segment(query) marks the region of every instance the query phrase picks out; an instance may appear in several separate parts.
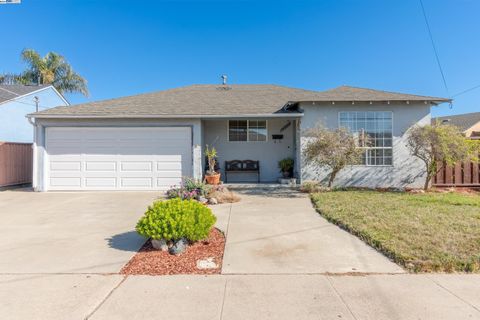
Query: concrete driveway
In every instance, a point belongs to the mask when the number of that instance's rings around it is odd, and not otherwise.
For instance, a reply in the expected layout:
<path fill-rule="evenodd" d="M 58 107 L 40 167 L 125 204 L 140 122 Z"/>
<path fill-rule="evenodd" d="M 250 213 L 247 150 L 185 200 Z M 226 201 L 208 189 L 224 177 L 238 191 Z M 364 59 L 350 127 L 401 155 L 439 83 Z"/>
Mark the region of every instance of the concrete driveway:
<path fill-rule="evenodd" d="M 348 273 L 352 272 L 361 273 L 404 273 L 404 270 L 370 247 L 356 237 L 328 222 L 314 210 L 308 196 L 288 189 L 281 190 L 239 190 L 242 200 L 237 203 L 214 206 L 213 210 L 219 218 L 219 227 L 227 232 L 227 237 L 222 274 L 291 274 Z"/>
<path fill-rule="evenodd" d="M 326 222 L 314 212 L 307 197 L 297 194 L 244 195 L 241 203 L 215 206 L 218 227 L 228 232 L 223 275 L 201 276 L 122 276 L 117 273 L 144 241 L 132 231 L 135 223 L 146 207 L 157 197 L 158 193 L 41 193 L 0 191 L 0 319 L 130 319 L 342 319 L 480 319 L 480 275 L 420 275 L 398 274 L 404 271 L 355 238 Z M 344 275 L 350 271 L 371 272 L 360 276 Z"/>
<path fill-rule="evenodd" d="M 115 193 L 97 192 L 34 193 L 21 190 L 0 192 L 0 256 L 0 273 L 117 273 L 122 267 L 135 253 L 145 240 L 135 233 L 134 228 L 137 220 L 144 212 L 146 208 L 159 194 L 152 192 L 119 192 Z"/>

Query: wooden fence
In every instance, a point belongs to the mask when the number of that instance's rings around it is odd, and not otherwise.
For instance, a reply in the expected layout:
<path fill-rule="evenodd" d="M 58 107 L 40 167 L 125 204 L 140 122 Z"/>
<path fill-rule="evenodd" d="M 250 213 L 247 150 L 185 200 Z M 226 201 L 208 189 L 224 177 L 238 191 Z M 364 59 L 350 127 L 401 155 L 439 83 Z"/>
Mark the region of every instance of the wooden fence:
<path fill-rule="evenodd" d="M 32 181 L 32 162 L 33 158 L 32 151 L 32 143 L 27 143 L 0 142 L 0 187 L 31 183 Z"/>
<path fill-rule="evenodd" d="M 441 168 L 437 175 L 433 178 L 433 185 L 439 187 L 457 186 L 458 187 L 480 187 L 480 164 L 473 162 L 461 162 L 463 163 L 458 163 L 454 166 L 449 166 L 444 163 L 438 163 Z"/>

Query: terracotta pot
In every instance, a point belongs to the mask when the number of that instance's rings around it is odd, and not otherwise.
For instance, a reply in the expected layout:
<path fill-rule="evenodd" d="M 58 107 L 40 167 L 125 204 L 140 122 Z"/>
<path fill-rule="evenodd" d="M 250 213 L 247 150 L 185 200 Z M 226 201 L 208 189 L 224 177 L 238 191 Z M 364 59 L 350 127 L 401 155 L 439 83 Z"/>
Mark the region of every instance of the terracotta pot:
<path fill-rule="evenodd" d="M 220 178 L 221 174 L 219 173 L 217 173 L 213 175 L 206 175 L 205 178 L 208 184 L 214 185 L 218 185 L 220 182 Z"/>

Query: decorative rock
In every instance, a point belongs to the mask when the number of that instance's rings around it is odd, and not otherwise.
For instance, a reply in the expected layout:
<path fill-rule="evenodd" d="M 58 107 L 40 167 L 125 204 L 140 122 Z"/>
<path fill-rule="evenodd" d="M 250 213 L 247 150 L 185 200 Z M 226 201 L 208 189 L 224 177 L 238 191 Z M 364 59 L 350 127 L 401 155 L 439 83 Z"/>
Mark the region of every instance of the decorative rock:
<path fill-rule="evenodd" d="M 156 239 L 152 239 L 151 242 L 152 245 L 155 249 L 163 251 L 168 251 L 168 247 L 167 243 L 165 239 L 161 239 L 157 240 Z"/>
<path fill-rule="evenodd" d="M 203 260 L 197 260 L 196 265 L 198 270 L 199 269 L 214 269 L 218 267 L 216 263 L 213 261 L 214 259 L 215 258 L 211 257 Z"/>
<path fill-rule="evenodd" d="M 182 253 L 185 251 L 188 244 L 188 241 L 184 238 L 182 238 L 176 241 L 175 242 L 172 247 L 171 246 L 168 250 L 170 254 L 177 255 Z"/>
<path fill-rule="evenodd" d="M 204 204 L 208 202 L 208 199 L 206 198 L 201 196 L 201 197 L 198 198 L 198 201 Z"/>
<path fill-rule="evenodd" d="M 218 204 L 218 200 L 217 199 L 212 197 L 212 199 L 211 197 L 208 201 L 209 204 L 214 205 Z"/>

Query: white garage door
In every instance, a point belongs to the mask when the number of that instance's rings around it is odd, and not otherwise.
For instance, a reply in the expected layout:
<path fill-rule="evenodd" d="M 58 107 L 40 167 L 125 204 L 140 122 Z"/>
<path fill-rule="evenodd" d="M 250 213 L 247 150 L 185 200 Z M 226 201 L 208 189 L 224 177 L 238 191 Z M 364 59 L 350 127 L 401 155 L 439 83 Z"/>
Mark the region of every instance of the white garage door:
<path fill-rule="evenodd" d="M 108 128 L 104 127 L 88 128 L 46 128 L 46 145 L 47 157 L 46 168 L 47 190 L 164 190 L 173 185 L 178 185 L 181 181 L 182 176 L 189 176 L 192 172 L 192 160 L 191 131 L 189 127 Z"/>

